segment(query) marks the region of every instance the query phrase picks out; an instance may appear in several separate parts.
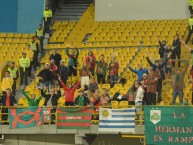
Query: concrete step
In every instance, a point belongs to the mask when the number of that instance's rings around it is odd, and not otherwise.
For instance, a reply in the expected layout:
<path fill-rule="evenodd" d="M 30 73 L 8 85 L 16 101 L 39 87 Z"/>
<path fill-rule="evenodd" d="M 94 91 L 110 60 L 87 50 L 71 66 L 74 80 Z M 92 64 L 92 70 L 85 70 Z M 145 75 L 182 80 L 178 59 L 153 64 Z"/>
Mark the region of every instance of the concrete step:
<path fill-rule="evenodd" d="M 59 16 L 82 16 L 82 13 L 58 13 L 57 12 L 56 17 Z"/>
<path fill-rule="evenodd" d="M 85 9 L 90 5 L 77 5 L 71 4 L 73 5 L 68 4 L 66 5 L 60 5 L 60 9 Z"/>
<path fill-rule="evenodd" d="M 65 19 L 67 18 L 61 19 L 62 18 L 58 18 L 54 20 L 59 21 L 70 21 L 68 22 L 73 21 L 78 22 L 79 20 L 79 18 L 75 19 Z"/>
<path fill-rule="evenodd" d="M 57 13 L 61 13 L 72 12 L 77 12 L 82 13 L 87 9 L 85 8 L 83 9 L 58 9 Z"/>
<path fill-rule="evenodd" d="M 79 16 L 57 16 L 54 18 L 59 19 L 78 19 L 76 18 L 80 19 L 81 15 Z"/>

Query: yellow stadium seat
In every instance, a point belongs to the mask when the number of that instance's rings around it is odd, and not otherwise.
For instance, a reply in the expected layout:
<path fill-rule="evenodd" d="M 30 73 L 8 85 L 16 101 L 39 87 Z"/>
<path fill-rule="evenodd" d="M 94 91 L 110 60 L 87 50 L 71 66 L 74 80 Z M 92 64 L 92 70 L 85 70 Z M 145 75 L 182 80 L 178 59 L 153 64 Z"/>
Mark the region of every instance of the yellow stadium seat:
<path fill-rule="evenodd" d="M 12 37 L 11 38 L 14 37 L 14 33 L 7 33 L 7 37 L 10 37 L 8 38 Z"/>
<path fill-rule="evenodd" d="M 12 39 L 12 43 L 17 44 L 20 42 L 20 39 L 18 39 L 14 38 L 16 39 Z"/>
<path fill-rule="evenodd" d="M 16 38 L 20 38 L 21 37 L 21 33 L 15 33 L 14 37 Z"/>
<path fill-rule="evenodd" d="M 113 109 L 118 109 L 119 107 L 119 102 L 117 101 L 111 101 L 112 110 Z"/>
<path fill-rule="evenodd" d="M 128 101 L 120 101 L 119 106 L 119 108 L 128 108 Z"/>
<path fill-rule="evenodd" d="M 2 36 L 2 38 L 6 37 L 6 33 L 1 32 L 0 35 L 0 39 Z"/>
<path fill-rule="evenodd" d="M 12 38 L 6 38 L 4 42 L 5 43 L 11 44 L 10 43 L 12 42 Z"/>
<path fill-rule="evenodd" d="M 29 34 L 25 33 L 24 32 L 21 36 L 21 38 L 28 38 L 29 36 Z"/>
<path fill-rule="evenodd" d="M 5 41 L 4 38 L 0 38 L 0 43 L 3 43 Z"/>

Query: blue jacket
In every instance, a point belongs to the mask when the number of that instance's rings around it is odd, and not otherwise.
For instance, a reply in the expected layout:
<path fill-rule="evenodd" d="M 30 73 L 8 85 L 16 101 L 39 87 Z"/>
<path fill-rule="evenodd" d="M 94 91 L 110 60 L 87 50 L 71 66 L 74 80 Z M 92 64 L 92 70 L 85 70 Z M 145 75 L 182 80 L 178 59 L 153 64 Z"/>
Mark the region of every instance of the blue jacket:
<path fill-rule="evenodd" d="M 148 69 L 142 69 L 136 70 L 130 67 L 129 68 L 130 70 L 138 75 L 138 80 L 142 80 L 142 78 L 143 74 L 148 72 Z"/>

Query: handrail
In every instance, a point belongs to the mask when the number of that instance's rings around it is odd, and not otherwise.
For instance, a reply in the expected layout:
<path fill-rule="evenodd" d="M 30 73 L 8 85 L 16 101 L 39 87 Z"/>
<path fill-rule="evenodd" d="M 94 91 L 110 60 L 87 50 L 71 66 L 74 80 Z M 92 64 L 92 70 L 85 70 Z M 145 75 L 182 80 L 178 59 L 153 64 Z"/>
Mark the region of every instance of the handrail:
<path fill-rule="evenodd" d="M 0 119 L 0 123 L 5 123 L 9 122 L 8 118 L 7 120 L 2 120 L 2 117 L 1 116 L 4 115 L 8 115 L 8 113 L 2 113 L 2 109 L 6 109 L 21 108 L 28 108 L 30 107 L 18 106 L 8 106 L 10 107 L 4 106 L 0 106 Z M 143 118 L 144 115 L 142 109 L 143 106 L 140 106 L 140 109 L 139 113 L 137 113 L 136 111 L 135 116 L 136 114 L 135 119 L 136 117 L 135 122 L 136 124 L 143 125 L 144 119 L 143 121 L 144 116 Z M 91 123 L 98 124 L 99 111 L 98 110 L 94 110 L 92 116 L 93 114 L 93 117 L 91 121 Z M 45 123 L 48 124 L 57 123 L 57 112 L 53 112 L 51 113 L 50 111 L 50 116 L 52 115 L 56 116 L 55 117 L 54 116 L 55 120 L 54 119 L 52 123 L 50 119 L 48 122 Z M 57 109 L 59 107 L 53 106 L 42 106 L 45 112 L 46 110 L 44 109 L 53 109 L 53 108 Z M 78 108 L 81 106 L 64 106 L 62 107 L 69 108 Z M 128 105 L 128 108 L 134 107 L 137 108 L 139 108 L 139 107 L 136 107 L 133 105 Z M 112 106 L 105 106 L 102 108 L 112 108 Z M 116 108 L 119 109 L 125 109 L 123 108 Z"/>

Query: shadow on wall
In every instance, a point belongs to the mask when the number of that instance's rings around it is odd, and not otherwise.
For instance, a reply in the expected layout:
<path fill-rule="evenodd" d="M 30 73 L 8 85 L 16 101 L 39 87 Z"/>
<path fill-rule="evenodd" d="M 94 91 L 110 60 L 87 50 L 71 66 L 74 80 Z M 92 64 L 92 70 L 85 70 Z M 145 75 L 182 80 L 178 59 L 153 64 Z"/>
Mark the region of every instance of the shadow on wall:
<path fill-rule="evenodd" d="M 0 12 L 1 16 L 0 27 L 0 32 L 17 32 L 17 20 L 18 4 L 18 0 L 0 0 Z"/>
<path fill-rule="evenodd" d="M 39 24 L 43 22 L 43 13 L 45 0 L 18 0 L 18 13 L 17 28 L 17 32 L 24 33 L 34 33 L 37 28 Z"/>

